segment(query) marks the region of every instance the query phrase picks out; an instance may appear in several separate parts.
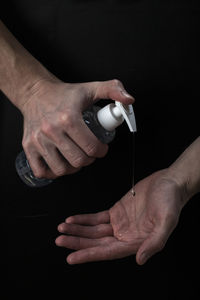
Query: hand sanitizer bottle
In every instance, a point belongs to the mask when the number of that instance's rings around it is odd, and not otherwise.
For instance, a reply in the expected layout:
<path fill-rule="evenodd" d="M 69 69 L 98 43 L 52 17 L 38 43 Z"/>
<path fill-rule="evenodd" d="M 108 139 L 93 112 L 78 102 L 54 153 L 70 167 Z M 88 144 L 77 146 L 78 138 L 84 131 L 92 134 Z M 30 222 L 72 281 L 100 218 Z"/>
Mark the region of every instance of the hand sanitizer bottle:
<path fill-rule="evenodd" d="M 115 103 L 111 103 L 102 108 L 97 106 L 93 106 L 89 109 L 83 113 L 83 118 L 86 124 L 90 129 L 102 143 L 108 144 L 114 139 L 115 135 L 115 128 L 122 124 L 125 119 L 131 133 L 136 131 L 136 124 L 135 117 L 132 105 L 124 105 L 116 100 Z M 40 178 L 35 177 L 31 169 L 25 154 L 23 150 L 18 155 L 15 162 L 16 170 L 18 174 L 22 180 L 25 184 L 31 187 L 40 187 L 45 186 L 51 183 L 52 179 Z"/>

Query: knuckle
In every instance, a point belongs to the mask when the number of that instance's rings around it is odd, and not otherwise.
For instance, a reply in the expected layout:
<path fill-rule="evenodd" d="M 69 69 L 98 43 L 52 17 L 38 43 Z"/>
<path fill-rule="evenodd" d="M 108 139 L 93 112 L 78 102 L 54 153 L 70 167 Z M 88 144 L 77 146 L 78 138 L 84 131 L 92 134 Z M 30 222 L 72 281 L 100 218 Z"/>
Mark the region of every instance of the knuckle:
<path fill-rule="evenodd" d="M 121 81 L 117 79 L 113 79 L 112 81 L 113 85 L 117 86 L 121 86 L 122 84 L 122 82 Z"/>
<path fill-rule="evenodd" d="M 73 113 L 67 112 L 62 112 L 61 114 L 60 112 L 59 119 L 58 121 L 61 126 L 65 126 L 64 127 L 69 129 L 74 128 L 75 122 L 75 116 L 74 118 Z"/>
<path fill-rule="evenodd" d="M 37 145 L 39 142 L 39 133 L 37 132 L 33 132 L 30 137 L 31 143 L 35 145 Z"/>
<path fill-rule="evenodd" d="M 28 140 L 27 139 L 23 139 L 22 141 L 22 145 L 23 149 L 27 150 L 26 149 L 28 148 L 29 144 Z"/>
<path fill-rule="evenodd" d="M 85 161 L 86 161 L 84 157 L 83 156 L 79 156 L 75 158 L 74 158 L 72 162 L 71 161 L 72 166 L 76 168 L 80 168 L 84 166 L 85 165 Z"/>
<path fill-rule="evenodd" d="M 40 168 L 34 169 L 32 168 L 34 176 L 38 178 L 45 178 L 46 176 L 45 177 L 46 173 L 44 169 L 38 169 Z"/>
<path fill-rule="evenodd" d="M 29 151 L 29 148 L 30 150 L 33 146 L 37 146 L 39 142 L 39 136 L 38 132 L 32 132 L 29 136 L 23 139 L 22 142 L 23 149 Z"/>
<path fill-rule="evenodd" d="M 63 166 L 59 166 L 61 167 L 55 169 L 54 172 L 54 174 L 58 177 L 63 176 L 67 174 L 67 167 Z"/>
<path fill-rule="evenodd" d="M 43 122 L 42 127 L 41 125 L 41 129 L 42 133 L 43 133 L 48 136 L 50 136 L 54 130 L 54 127 L 51 123 L 47 122 Z"/>
<path fill-rule="evenodd" d="M 95 144 L 89 144 L 86 148 L 86 152 L 88 156 L 93 157 L 97 157 L 98 155 L 98 146 Z"/>

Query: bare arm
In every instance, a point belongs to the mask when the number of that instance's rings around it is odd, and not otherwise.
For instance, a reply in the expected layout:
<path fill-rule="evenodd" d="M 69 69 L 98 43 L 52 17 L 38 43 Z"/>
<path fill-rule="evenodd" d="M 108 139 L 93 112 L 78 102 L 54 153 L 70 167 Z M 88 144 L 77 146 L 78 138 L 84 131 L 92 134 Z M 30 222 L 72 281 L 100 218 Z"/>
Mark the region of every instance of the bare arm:
<path fill-rule="evenodd" d="M 0 20 L 0 88 L 4 93 L 10 100 L 16 106 L 20 109 L 26 101 L 34 90 L 34 86 L 41 80 L 58 80 L 38 61 L 23 47 L 9 31 Z"/>
<path fill-rule="evenodd" d="M 191 197 L 199 192 L 200 192 L 200 137 L 198 137 L 179 157 L 169 168 L 168 172 L 170 177 L 178 183 L 178 185 L 182 186 L 185 191 L 186 195 L 185 201 L 187 202 Z"/>
<path fill-rule="evenodd" d="M 122 83 L 118 80 L 101 81 L 72 84 L 63 82 L 57 78 L 52 74 L 24 48 L 6 28 L 0 21 L 0 88 L 10 100 L 22 113 L 24 117 L 24 131 L 22 144 L 28 160 L 33 172 L 36 177 L 54 178 L 68 174 L 76 173 L 81 167 L 86 166 L 94 162 L 95 158 L 103 157 L 108 150 L 108 146 L 100 142 L 88 128 L 84 122 L 82 116 L 82 112 L 89 106 L 100 99 L 112 99 L 128 104 L 133 102 L 134 98 L 126 93 Z"/>

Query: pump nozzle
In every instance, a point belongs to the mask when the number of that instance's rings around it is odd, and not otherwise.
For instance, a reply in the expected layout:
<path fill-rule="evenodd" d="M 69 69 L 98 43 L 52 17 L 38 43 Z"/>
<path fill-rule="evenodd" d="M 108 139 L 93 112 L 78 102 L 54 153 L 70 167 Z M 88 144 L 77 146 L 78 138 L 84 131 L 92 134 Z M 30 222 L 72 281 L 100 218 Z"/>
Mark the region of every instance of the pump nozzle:
<path fill-rule="evenodd" d="M 98 111 L 97 116 L 98 120 L 102 127 L 109 131 L 111 131 L 123 123 L 124 119 L 125 120 L 131 132 L 135 132 L 137 130 L 136 128 L 136 124 L 135 117 L 132 105 L 124 105 L 118 101 L 114 101 L 116 102 L 114 103 L 109 104 Z"/>
<path fill-rule="evenodd" d="M 133 107 L 132 105 L 123 105 L 121 102 L 115 101 L 115 104 L 116 106 L 120 111 L 126 122 L 128 126 L 130 131 L 132 132 L 136 132 L 137 131 L 136 124 L 135 116 L 134 112 Z"/>

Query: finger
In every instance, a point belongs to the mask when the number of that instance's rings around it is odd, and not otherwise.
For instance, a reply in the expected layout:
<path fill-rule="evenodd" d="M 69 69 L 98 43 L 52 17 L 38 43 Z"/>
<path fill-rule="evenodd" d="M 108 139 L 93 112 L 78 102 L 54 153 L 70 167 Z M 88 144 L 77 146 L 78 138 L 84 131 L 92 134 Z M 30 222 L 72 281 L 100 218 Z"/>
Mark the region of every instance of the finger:
<path fill-rule="evenodd" d="M 91 225 L 96 225 L 100 224 L 109 223 L 110 222 L 110 218 L 109 211 L 108 210 L 101 212 L 92 214 L 88 214 L 76 215 L 68 217 L 65 221 L 67 223 L 71 223 L 69 224 L 75 223 L 73 224 Z"/>
<path fill-rule="evenodd" d="M 53 143 L 44 135 L 38 134 L 34 141 L 35 146 L 25 149 L 26 155 L 29 162 L 31 168 L 34 174 L 38 178 L 49 178 L 53 179 L 59 176 L 62 176 L 68 174 L 72 174 L 78 171 L 81 168 L 75 168 L 69 164 L 67 160 L 61 155 Z"/>
<path fill-rule="evenodd" d="M 56 245 L 60 247 L 68 248 L 69 249 L 78 250 L 86 248 L 94 247 L 99 245 L 103 242 L 99 239 L 93 239 L 78 237 L 62 235 L 58 237 L 57 237 L 55 241 Z"/>
<path fill-rule="evenodd" d="M 84 151 L 87 156 L 95 158 L 100 158 L 105 156 L 108 151 L 108 145 L 104 143 L 102 143 L 88 127 L 85 123 L 82 116 L 82 115 L 81 111 L 79 114 L 71 114 L 63 123 L 63 128 L 65 132 L 73 141 L 76 144 Z"/>
<path fill-rule="evenodd" d="M 33 152 L 26 152 L 26 157 L 30 166 L 31 169 L 33 173 L 36 178 L 44 178 L 51 179 L 55 178 L 55 175 L 52 171 L 48 166 L 45 161 L 38 152 L 34 151 L 35 152 L 31 151 Z"/>
<path fill-rule="evenodd" d="M 125 104 L 130 104 L 134 102 L 135 101 L 134 97 L 129 94 L 125 89 L 121 81 L 120 81 L 116 79 L 112 80 L 106 81 L 99 82 L 101 81 L 95 82 L 89 82 L 88 85 L 90 91 L 93 96 L 94 101 L 101 99 L 110 99 L 115 100 L 121 102 Z"/>
<path fill-rule="evenodd" d="M 58 226 L 58 230 L 60 233 L 64 233 L 70 235 L 82 237 L 93 238 L 99 238 L 108 236 L 112 236 L 113 234 L 112 226 L 109 224 L 102 224 L 94 226 L 89 226 L 73 224 L 62 223 Z"/>
<path fill-rule="evenodd" d="M 136 259 L 137 263 L 141 265 L 145 263 L 148 259 L 158 252 L 160 252 L 164 247 L 171 233 L 175 226 L 175 225 L 169 222 L 163 222 L 163 224 L 151 233 L 149 237 L 145 240 L 144 241 L 138 250 L 136 257 Z"/>
<path fill-rule="evenodd" d="M 86 160 L 86 157 L 92 158 L 105 156 L 108 150 L 108 145 L 102 143 L 92 132 L 84 122 L 81 109 L 77 111 L 78 110 L 74 110 L 62 113 L 59 120 L 59 126 L 54 126 L 44 122 L 42 129 L 41 141 L 43 141 L 44 137 L 45 136 L 54 142 L 57 147 L 65 157 L 68 153 L 68 155 L 72 155 L 79 156 L 75 154 L 80 153 L 80 149 L 84 155 Z M 65 135 L 61 134 L 61 130 L 63 134 Z"/>
<path fill-rule="evenodd" d="M 43 132 L 45 136 L 46 137 L 51 141 L 52 141 L 60 153 L 60 157 L 64 158 L 64 161 L 62 158 L 62 164 L 64 167 L 64 163 L 66 159 L 70 166 L 71 165 L 72 169 L 72 171 L 74 167 L 75 169 L 80 168 L 84 166 L 86 166 L 94 162 L 95 158 L 94 158 L 87 156 L 85 152 L 76 144 L 63 132 L 60 133 L 60 131 L 55 129 L 53 130 L 49 130 L 47 126 L 46 131 L 43 127 Z M 56 164 L 54 165 L 55 169 L 58 164 L 58 162 L 52 160 L 52 163 Z M 43 143 L 44 145 L 44 137 L 43 135 L 40 142 L 41 144 Z M 43 148 L 45 147 L 43 144 Z"/>
<path fill-rule="evenodd" d="M 101 247 L 93 247 L 77 251 L 70 254 L 67 258 L 67 262 L 70 264 L 82 264 L 82 263 L 98 261 L 107 260 L 109 259 L 109 250 L 108 248 L 104 246 L 99 246 Z"/>
<path fill-rule="evenodd" d="M 131 255 L 135 253 L 127 243 L 127 245 L 122 242 L 116 241 L 118 242 L 113 242 L 107 245 L 101 245 L 94 247 L 89 248 L 76 251 L 67 256 L 67 262 L 70 264 L 79 264 L 89 262 L 118 259 Z"/>
<path fill-rule="evenodd" d="M 55 147 L 54 145 L 50 145 L 46 151 L 47 152 L 42 152 L 41 154 L 46 163 L 51 170 L 54 175 L 54 177 L 58 177 L 63 176 L 67 174 L 72 174 L 80 170 L 81 166 L 77 166 L 77 168 L 71 165 L 59 152 Z"/>
<path fill-rule="evenodd" d="M 67 160 L 71 165 L 72 167 L 77 168 L 78 168 L 90 165 L 91 164 L 95 161 L 95 158 L 94 157 L 90 157 L 76 144 L 65 134 L 64 133 L 63 142 L 58 143 L 57 146 L 62 154 Z"/>

